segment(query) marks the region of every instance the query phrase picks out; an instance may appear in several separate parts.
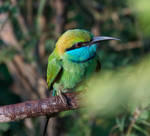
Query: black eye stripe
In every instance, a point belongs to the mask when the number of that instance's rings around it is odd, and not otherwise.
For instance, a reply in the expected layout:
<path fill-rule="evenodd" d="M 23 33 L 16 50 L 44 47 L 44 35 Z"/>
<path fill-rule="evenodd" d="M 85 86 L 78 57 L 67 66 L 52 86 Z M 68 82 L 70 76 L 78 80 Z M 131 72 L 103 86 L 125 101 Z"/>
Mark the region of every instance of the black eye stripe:
<path fill-rule="evenodd" d="M 73 47 L 67 49 L 66 51 L 67 51 L 75 49 L 75 45 L 71 46 Z"/>
<path fill-rule="evenodd" d="M 90 42 L 77 42 L 79 43 L 75 43 L 72 47 L 67 49 L 66 51 L 72 50 L 75 49 L 86 46 L 88 46 L 88 43 Z"/>
<path fill-rule="evenodd" d="M 72 50 L 78 48 L 80 48 L 82 45 L 82 43 L 80 42 L 76 43 L 72 46 L 72 47 L 67 49 L 67 51 Z"/>

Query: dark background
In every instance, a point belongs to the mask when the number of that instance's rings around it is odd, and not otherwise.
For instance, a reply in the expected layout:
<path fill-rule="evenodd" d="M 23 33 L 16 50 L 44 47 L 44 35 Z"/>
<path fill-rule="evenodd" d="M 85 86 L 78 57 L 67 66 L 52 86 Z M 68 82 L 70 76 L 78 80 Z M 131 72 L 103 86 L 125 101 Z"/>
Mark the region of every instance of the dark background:
<path fill-rule="evenodd" d="M 132 4 L 125 0 L 47 0 L 6 0 L 4 1 L 0 1 L 0 105 L 12 104 L 28 100 L 38 99 L 46 97 L 47 86 L 45 81 L 46 77 L 47 62 L 49 54 L 53 51 L 57 38 L 66 30 L 73 28 L 82 28 L 90 31 L 95 35 L 113 36 L 121 39 L 121 42 L 117 42 L 113 41 L 104 43 L 100 46 L 99 55 L 102 65 L 102 70 L 112 70 L 116 71 L 136 64 L 142 61 L 142 60 L 150 51 L 150 37 L 149 39 L 150 32 L 148 28 L 149 23 L 144 24 L 147 20 L 148 16 L 141 15 L 140 13 L 136 12 L 136 8 L 135 4 Z M 48 135 L 55 136 L 109 136 L 107 135 L 114 136 L 145 136 L 150 134 L 149 128 L 150 124 L 148 122 L 149 118 L 149 114 L 148 110 L 144 116 L 145 125 L 138 123 L 133 127 L 131 132 L 127 135 L 128 130 L 131 124 L 132 114 L 129 112 L 108 117 L 102 116 L 92 116 L 78 110 L 79 111 L 65 112 L 61 113 L 58 117 L 51 120 L 48 129 Z M 0 136 L 41 136 L 45 120 L 45 116 L 32 119 L 26 119 L 22 121 L 0 124 Z"/>

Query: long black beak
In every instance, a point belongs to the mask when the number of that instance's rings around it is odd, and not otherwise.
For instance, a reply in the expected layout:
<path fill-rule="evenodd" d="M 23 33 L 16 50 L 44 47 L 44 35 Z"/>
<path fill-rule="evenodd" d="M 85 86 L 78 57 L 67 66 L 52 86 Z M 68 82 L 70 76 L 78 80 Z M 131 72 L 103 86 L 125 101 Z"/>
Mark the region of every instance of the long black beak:
<path fill-rule="evenodd" d="M 113 40 L 120 40 L 120 39 L 112 37 L 104 36 L 96 36 L 98 37 L 93 37 L 93 39 L 89 42 L 90 44 L 99 43 L 100 41 Z"/>

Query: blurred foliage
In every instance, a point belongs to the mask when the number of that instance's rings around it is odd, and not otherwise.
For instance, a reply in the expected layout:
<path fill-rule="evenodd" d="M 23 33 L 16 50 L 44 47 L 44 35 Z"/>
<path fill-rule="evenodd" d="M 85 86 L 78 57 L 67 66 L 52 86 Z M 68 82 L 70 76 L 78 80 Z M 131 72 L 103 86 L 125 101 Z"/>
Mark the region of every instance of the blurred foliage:
<path fill-rule="evenodd" d="M 60 113 L 59 117 L 60 127 L 54 129 L 58 130 L 58 135 L 71 136 L 100 136 L 149 136 L 150 134 L 150 123 L 149 101 L 150 95 L 149 90 L 150 70 L 150 57 L 148 56 L 150 49 L 150 13 L 150 4 L 149 0 L 115 1 L 117 0 L 75 0 L 69 0 L 63 1 L 66 6 L 62 19 L 64 22 L 62 30 L 58 29 L 61 22 L 61 18 L 59 14 L 57 14 L 57 9 L 52 0 L 51 1 L 41 0 L 36 1 L 32 0 L 24 0 L 13 3 L 13 1 L 6 0 L 1 3 L 0 1 L 0 15 L 7 13 L 9 18 L 5 20 L 0 20 L 0 32 L 8 20 L 12 23 L 13 31 L 17 41 L 21 50 L 14 46 L 10 46 L 11 42 L 7 42 L 0 36 L 0 105 L 12 104 L 22 101 L 20 96 L 16 94 L 12 90 L 12 86 L 14 82 L 13 77 L 7 64 L 8 62 L 13 60 L 13 57 L 17 54 L 22 54 L 26 63 L 31 64 L 37 68 L 39 73 L 46 79 L 46 69 L 48 56 L 54 48 L 56 40 L 60 34 L 67 29 L 76 28 L 82 28 L 91 31 L 95 34 L 102 35 L 114 36 L 121 39 L 121 43 L 101 43 L 100 49 L 98 53 L 102 66 L 102 72 L 93 76 L 89 81 L 88 88 L 89 92 L 83 102 L 87 108 L 76 111 L 66 112 Z M 28 130 L 25 126 L 24 120 L 19 122 L 0 124 L 0 136 L 6 136 L 13 135 L 18 136 L 22 135 L 24 136 L 28 135 Z M 33 124 L 36 129 L 35 132 L 36 136 L 40 135 L 40 128 L 37 120 L 33 120 Z M 40 57 L 39 48 L 41 41 L 44 43 L 44 52 Z M 18 17 L 23 16 L 25 26 L 27 27 L 27 31 L 20 23 Z M 57 22 L 58 17 L 60 20 Z"/>
<path fill-rule="evenodd" d="M 86 104 L 91 107 L 88 112 L 90 114 L 96 114 L 100 112 L 103 116 L 108 114 L 108 116 L 115 115 L 125 110 L 130 112 L 134 112 L 135 108 L 138 107 L 142 109 L 148 108 L 150 104 L 149 100 L 150 96 L 149 88 L 150 88 L 149 80 L 150 76 L 150 71 L 149 73 L 150 65 L 150 60 L 149 56 L 147 59 L 141 61 L 143 62 L 136 65 L 127 67 L 121 70 L 118 69 L 116 74 L 116 71 L 103 71 L 103 72 L 92 77 L 88 82 L 88 90 L 87 96 L 83 99 L 83 103 Z M 100 106 L 96 106 L 98 102 Z M 93 86 L 94 83 L 94 88 Z"/>
<path fill-rule="evenodd" d="M 141 1 L 140 0 L 136 1 L 134 0 L 133 0 L 129 1 L 130 8 L 131 6 L 132 8 L 132 9 L 135 13 L 137 17 L 140 29 L 141 29 L 142 32 L 143 30 L 143 34 L 146 34 L 144 35 L 149 36 L 150 34 L 150 25 L 149 27 L 150 21 L 150 15 L 148 14 L 150 11 L 150 7 L 149 9 L 150 2 L 149 0 L 145 0 Z"/>

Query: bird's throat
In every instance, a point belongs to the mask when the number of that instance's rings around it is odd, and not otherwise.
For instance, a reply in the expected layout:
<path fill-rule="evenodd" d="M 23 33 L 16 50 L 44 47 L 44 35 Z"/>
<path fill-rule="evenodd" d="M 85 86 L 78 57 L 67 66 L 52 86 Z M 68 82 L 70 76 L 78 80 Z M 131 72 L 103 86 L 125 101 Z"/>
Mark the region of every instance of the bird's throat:
<path fill-rule="evenodd" d="M 65 55 L 68 57 L 66 58 L 73 62 L 80 63 L 85 62 L 95 57 L 96 53 L 97 46 L 95 43 L 94 45 L 83 47 L 68 51 L 67 51 Z"/>

